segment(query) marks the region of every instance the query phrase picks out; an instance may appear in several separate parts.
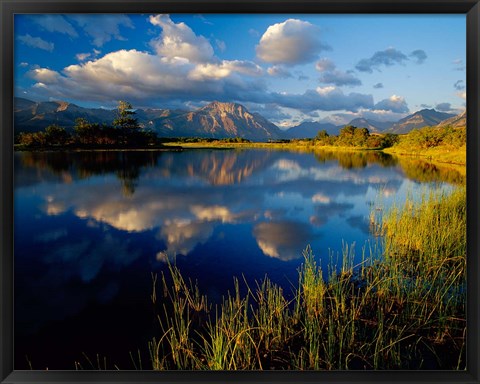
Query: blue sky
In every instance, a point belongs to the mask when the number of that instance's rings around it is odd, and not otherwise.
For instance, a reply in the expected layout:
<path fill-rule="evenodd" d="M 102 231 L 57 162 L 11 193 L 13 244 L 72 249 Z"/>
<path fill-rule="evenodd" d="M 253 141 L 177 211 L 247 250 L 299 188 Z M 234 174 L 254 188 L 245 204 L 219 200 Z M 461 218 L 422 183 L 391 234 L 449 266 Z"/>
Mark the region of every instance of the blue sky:
<path fill-rule="evenodd" d="M 359 116 L 382 121 L 396 120 L 423 108 L 435 108 L 443 112 L 460 113 L 465 107 L 466 20 L 464 15 L 211 15 L 152 15 L 142 14 L 70 15 L 15 15 L 15 95 L 36 101 L 64 100 L 86 107 L 113 108 L 120 99 L 129 101 L 136 107 L 193 109 L 215 100 L 240 103 L 282 127 L 295 125 L 302 121 L 327 121 L 343 124 Z"/>

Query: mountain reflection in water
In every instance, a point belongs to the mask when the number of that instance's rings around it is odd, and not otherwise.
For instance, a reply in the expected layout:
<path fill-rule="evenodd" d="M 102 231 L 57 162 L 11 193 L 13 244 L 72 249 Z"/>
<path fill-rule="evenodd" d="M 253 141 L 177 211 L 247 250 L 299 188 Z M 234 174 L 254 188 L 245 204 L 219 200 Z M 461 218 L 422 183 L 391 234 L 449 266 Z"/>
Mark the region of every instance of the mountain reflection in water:
<path fill-rule="evenodd" d="M 310 153 L 258 150 L 188 150 L 180 152 L 128 151 L 55 152 L 15 153 L 15 369 L 27 368 L 25 354 L 39 368 L 70 369 L 83 350 L 106 355 L 118 362 L 129 361 L 128 350 L 136 350 L 155 333 L 150 303 L 151 273 L 165 270 L 165 260 L 175 259 L 184 276 L 198 281 L 201 290 L 214 301 L 233 287 L 233 276 L 244 277 L 249 284 L 268 276 L 288 290 L 297 278 L 297 269 L 302 261 L 302 251 L 309 243 L 325 271 L 331 255 L 341 254 L 342 242 L 356 244 L 358 258 L 364 243 L 370 239 L 368 216 L 380 196 L 384 207 L 405 198 L 407 193 L 419 194 L 423 189 L 450 188 L 449 184 L 463 183 L 465 179 L 460 173 L 417 160 L 411 162 L 376 152 L 320 152 Z M 125 352 L 115 347 L 118 343 L 125 345 Z"/>

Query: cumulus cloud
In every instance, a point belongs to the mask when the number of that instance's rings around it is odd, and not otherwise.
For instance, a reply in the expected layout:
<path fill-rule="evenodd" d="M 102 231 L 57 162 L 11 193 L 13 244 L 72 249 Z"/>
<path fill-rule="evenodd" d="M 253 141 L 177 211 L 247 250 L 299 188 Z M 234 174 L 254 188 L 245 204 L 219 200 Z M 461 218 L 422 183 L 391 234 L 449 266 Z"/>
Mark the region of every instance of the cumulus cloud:
<path fill-rule="evenodd" d="M 259 59 L 265 62 L 276 64 L 282 64 L 291 66 L 310 62 L 315 60 L 322 50 L 328 49 L 328 46 L 322 43 L 320 39 L 320 31 L 317 27 L 308 22 L 296 19 L 288 19 L 286 21 L 269 26 L 266 31 L 262 36 L 259 43 L 256 47 L 256 53 Z"/>
<path fill-rule="evenodd" d="M 149 22 L 153 25 L 161 27 L 162 31 L 159 37 L 151 41 L 151 45 L 159 55 L 173 59 L 178 57 L 186 59 L 190 62 L 197 63 L 204 63 L 212 60 L 214 53 L 213 48 L 208 40 L 202 36 L 197 36 L 184 22 L 175 23 L 170 19 L 169 15 L 163 14 L 149 17 Z"/>
<path fill-rule="evenodd" d="M 157 260 L 166 262 L 169 258 L 165 258 L 165 255 L 176 254 L 188 255 L 198 244 L 206 242 L 212 235 L 214 228 L 214 224 L 209 222 L 182 220 L 175 219 L 173 220 L 167 220 L 160 231 L 159 237 L 164 240 L 167 246 L 166 251 L 160 252 L 157 255 Z"/>
<path fill-rule="evenodd" d="M 204 221 L 220 221 L 224 223 L 230 223 L 235 221 L 236 215 L 231 212 L 226 206 L 212 205 L 214 206 L 193 205 L 190 210 L 199 220 Z"/>
<path fill-rule="evenodd" d="M 303 250 L 312 237 L 312 231 L 309 225 L 300 222 L 286 221 L 279 222 L 261 222 L 254 227 L 253 232 L 259 247 L 265 255 L 287 261 L 297 259 L 302 256 L 299 250 Z"/>
<path fill-rule="evenodd" d="M 271 67 L 270 66 L 267 70 L 267 73 L 272 76 L 282 78 L 287 78 L 292 77 L 292 75 L 288 70 L 281 66 L 276 65 Z"/>
<path fill-rule="evenodd" d="M 250 76 L 259 76 L 263 74 L 263 69 L 253 62 L 236 60 L 230 61 L 224 60 L 218 63 L 212 63 L 198 64 L 189 74 L 190 79 L 202 81 L 208 79 L 219 79 L 231 76 L 233 73 L 237 73 Z"/>
<path fill-rule="evenodd" d="M 79 14 L 68 16 L 73 20 L 82 28 L 87 35 L 93 39 L 93 44 L 98 47 L 100 47 L 113 39 L 124 40 L 124 39 L 120 32 L 120 27 L 134 28 L 134 25 L 128 16 L 119 14 L 103 15 L 94 15 L 90 14 L 86 15 Z"/>
<path fill-rule="evenodd" d="M 39 37 L 33 37 L 29 34 L 25 34 L 25 35 L 18 36 L 18 40 L 24 44 L 31 47 L 40 49 L 45 50 L 51 52 L 54 50 L 54 43 L 50 42 L 48 42 Z"/>
<path fill-rule="evenodd" d="M 373 88 L 378 89 L 384 88 L 384 87 L 383 83 L 376 83 L 373 87 Z"/>
<path fill-rule="evenodd" d="M 378 51 L 373 54 L 370 58 L 360 60 L 355 67 L 358 71 L 372 73 L 374 69 L 379 70 L 383 66 L 392 66 L 396 64 L 402 64 L 409 59 L 405 54 L 398 50 L 394 48 L 388 48 L 383 51 Z"/>
<path fill-rule="evenodd" d="M 163 97 L 168 98 L 182 97 L 189 99 L 203 96 L 208 92 L 213 99 L 231 92 L 241 92 L 249 89 L 254 90 L 261 86 L 261 82 L 251 85 L 243 84 L 240 75 L 257 76 L 263 71 L 255 63 L 236 61 L 225 61 L 213 64 L 201 64 L 195 65 L 182 58 L 170 59 L 135 50 L 120 50 L 106 55 L 98 59 L 79 64 L 69 66 L 63 69 L 62 74 L 42 68 L 33 72 L 31 76 L 40 83 L 44 83 L 42 74 L 48 72 L 58 80 L 58 86 L 48 88 L 49 95 L 56 97 L 64 97 L 105 101 L 116 100 L 120 97 L 126 97 L 130 100 L 136 100 L 151 97 L 158 99 Z"/>
<path fill-rule="evenodd" d="M 158 86 L 160 92 L 174 92 L 180 90 L 187 83 L 186 76 L 191 68 L 181 63 L 174 64 L 167 62 L 163 62 L 154 56 L 134 50 L 120 50 L 106 55 L 96 60 L 85 63 L 65 67 L 62 74 L 56 72 L 56 77 L 59 81 L 58 87 L 49 87 L 50 92 L 55 96 L 69 97 L 83 99 L 93 98 L 97 100 L 109 100 L 127 96 L 129 92 L 131 97 L 147 96 L 153 92 L 153 88 Z M 37 81 L 42 82 L 42 74 L 48 70 L 42 68 L 32 72 L 31 76 Z M 177 77 L 180 73 L 184 77 Z"/>
<path fill-rule="evenodd" d="M 414 59 L 417 64 L 422 64 L 427 58 L 427 56 L 424 50 L 415 50 L 408 56 Z"/>
<path fill-rule="evenodd" d="M 158 49 L 155 53 L 135 50 L 136 49 L 114 51 L 96 58 L 97 51 L 89 56 L 84 53 L 79 54 L 78 59 L 89 60 L 68 66 L 58 72 L 43 67 L 29 72 L 29 76 L 37 81 L 30 91 L 40 98 L 72 99 L 94 101 L 112 105 L 120 98 L 125 98 L 135 104 L 156 106 L 160 103 L 178 107 L 183 103 L 205 102 L 214 100 L 243 102 L 280 107 L 273 112 L 278 118 L 285 113 L 284 108 L 296 109 L 304 113 L 339 110 L 355 111 L 361 108 L 372 108 L 374 104 L 372 95 L 356 93 L 345 93 L 334 86 L 322 87 L 307 90 L 302 94 L 293 94 L 285 92 L 269 92 L 264 74 L 287 76 L 288 71 L 282 65 L 274 65 L 265 71 L 254 62 L 238 60 L 221 60 L 213 55 L 213 49 L 205 37 L 195 35 L 191 29 L 183 23 L 175 24 L 167 15 L 151 16 L 150 23 L 164 27 L 159 36 L 152 44 Z M 345 84 L 353 80 L 347 76 L 342 79 L 335 79 L 335 84 Z M 166 46 L 174 47 L 178 45 L 182 49 L 164 52 Z M 201 49 L 206 43 L 211 49 Z"/>
<path fill-rule="evenodd" d="M 405 113 L 409 112 L 409 109 L 407 104 L 404 98 L 400 96 L 394 95 L 393 94 L 390 98 L 382 100 L 376 104 L 375 103 L 374 109 L 378 110 L 382 110 L 389 111 L 397 113 Z"/>
<path fill-rule="evenodd" d="M 71 37 L 78 37 L 78 33 L 73 26 L 63 15 L 53 14 L 46 14 L 42 15 L 36 15 L 32 19 L 35 23 L 39 25 L 45 30 L 49 32 L 56 32 L 60 33 L 65 34 Z"/>
<path fill-rule="evenodd" d="M 46 84 L 56 84 L 60 81 L 61 77 L 61 76 L 58 72 L 45 68 L 37 68 L 28 72 L 27 75 L 32 78 L 41 83 Z"/>

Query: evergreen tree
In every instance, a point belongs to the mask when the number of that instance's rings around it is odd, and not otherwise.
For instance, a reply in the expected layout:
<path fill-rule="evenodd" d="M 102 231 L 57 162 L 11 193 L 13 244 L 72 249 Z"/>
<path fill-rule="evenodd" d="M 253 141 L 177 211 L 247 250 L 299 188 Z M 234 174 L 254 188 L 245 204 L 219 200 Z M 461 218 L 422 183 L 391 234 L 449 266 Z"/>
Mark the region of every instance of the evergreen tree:
<path fill-rule="evenodd" d="M 129 102 L 123 101 L 119 101 L 117 109 L 117 116 L 113 123 L 114 127 L 121 130 L 121 144 L 125 146 L 129 144 L 134 144 L 134 139 L 140 128 L 137 119 L 134 117 L 136 113 L 132 110 L 132 106 Z"/>

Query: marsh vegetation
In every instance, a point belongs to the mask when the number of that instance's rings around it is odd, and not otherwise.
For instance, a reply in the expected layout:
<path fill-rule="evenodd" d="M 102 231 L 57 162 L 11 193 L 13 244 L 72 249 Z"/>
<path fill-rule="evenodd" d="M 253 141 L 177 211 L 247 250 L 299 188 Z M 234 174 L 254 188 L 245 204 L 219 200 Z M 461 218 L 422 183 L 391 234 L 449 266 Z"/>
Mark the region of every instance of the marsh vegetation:
<path fill-rule="evenodd" d="M 434 193 L 424 196 L 421 202 L 415 203 L 409 198 L 402 207 L 394 207 L 385 214 L 373 209 L 371 219 L 372 230 L 379 236 L 379 241 L 362 250 L 362 263 L 354 265 L 354 248 L 345 244 L 340 266 L 336 264 L 333 255 L 326 280 L 309 247 L 303 252 L 304 261 L 298 272 L 298 283 L 294 290 L 293 299 L 288 299 L 283 289 L 266 278 L 253 287 L 247 286 L 247 294 L 241 296 L 239 286 L 247 283 L 235 278 L 235 290 L 224 297 L 220 304 L 211 305 L 199 286 L 185 279 L 177 265 L 169 264 L 168 274 L 154 278 L 153 303 L 160 294 L 168 299 L 158 315 L 162 333 L 149 344 L 153 369 L 241 370 L 304 369 L 327 370 L 360 369 L 464 369 L 466 330 L 465 305 L 466 275 L 466 225 L 465 190 L 461 188 L 449 195 Z"/>

